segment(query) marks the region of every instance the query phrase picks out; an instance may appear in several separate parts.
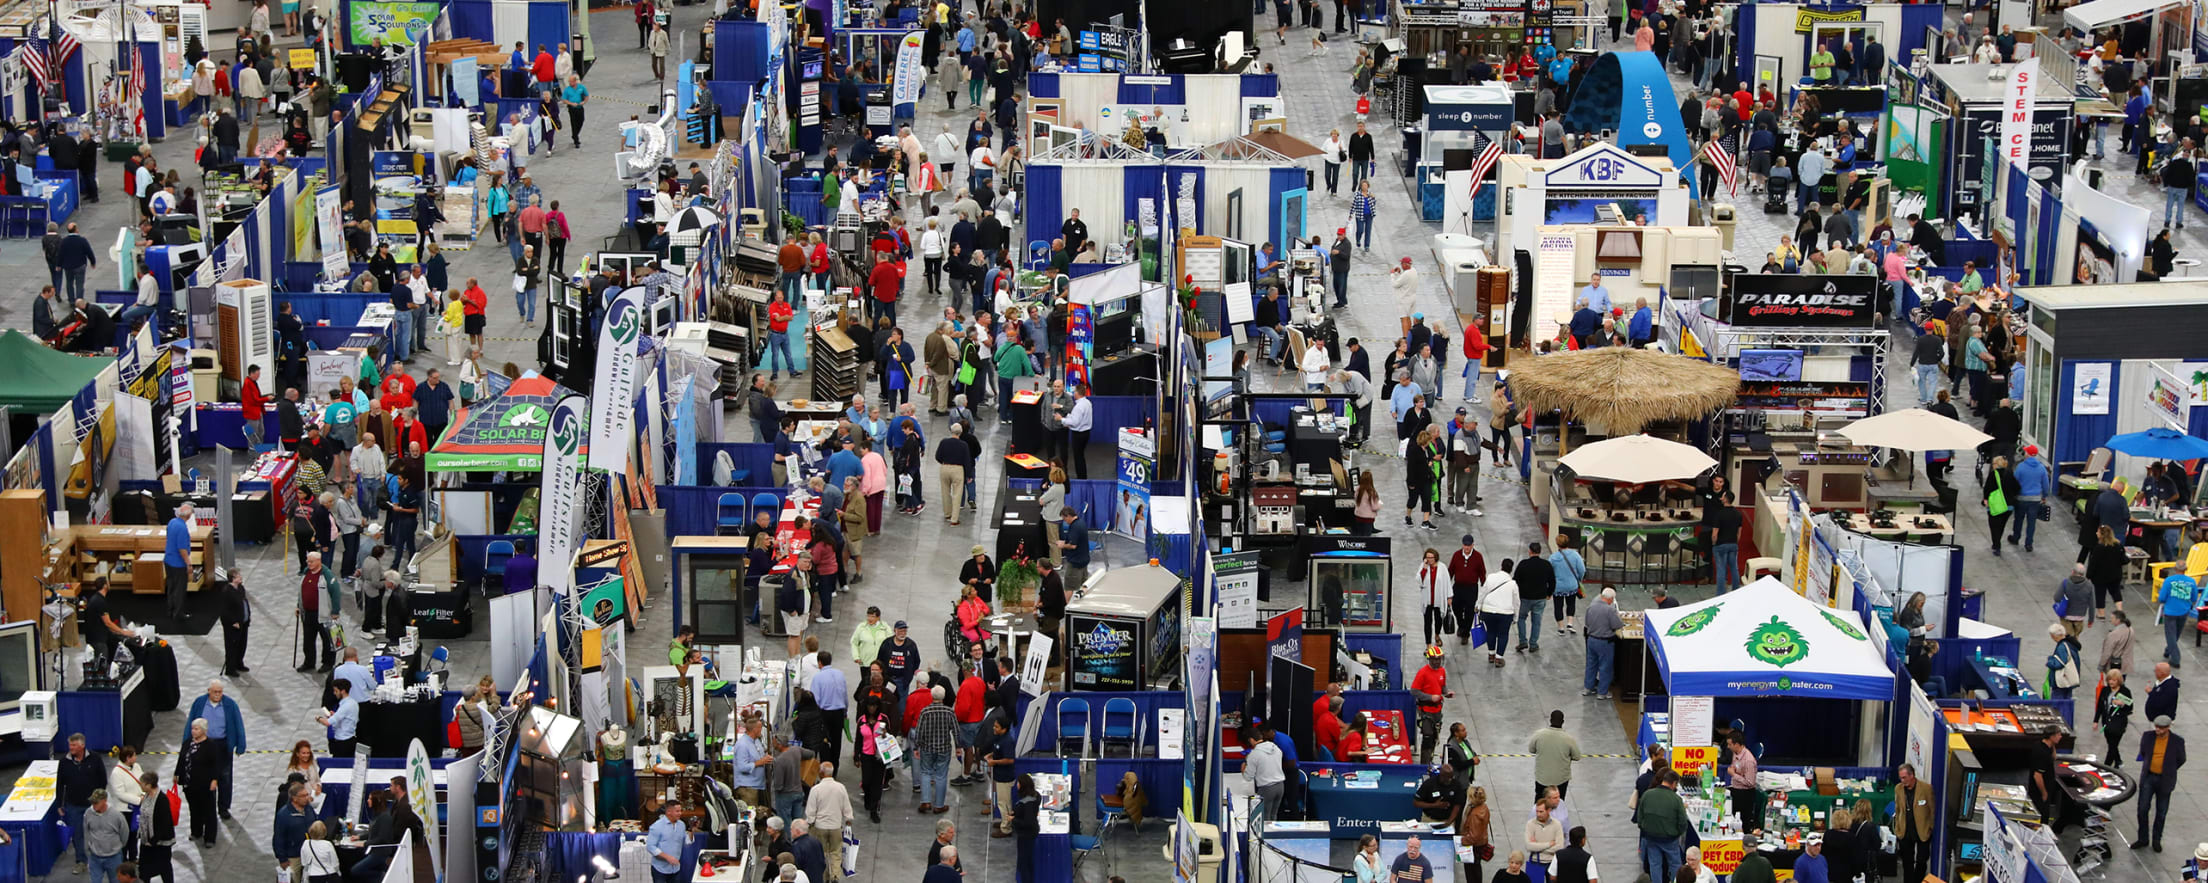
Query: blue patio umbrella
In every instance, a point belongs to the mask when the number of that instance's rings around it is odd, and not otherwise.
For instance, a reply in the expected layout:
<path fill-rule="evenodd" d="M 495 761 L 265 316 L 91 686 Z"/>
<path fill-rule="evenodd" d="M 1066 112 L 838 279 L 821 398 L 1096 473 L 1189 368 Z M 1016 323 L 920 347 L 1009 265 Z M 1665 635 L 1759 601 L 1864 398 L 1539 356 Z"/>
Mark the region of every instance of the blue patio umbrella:
<path fill-rule="evenodd" d="M 2118 435 L 2111 438 L 2106 445 L 2110 450 L 2137 457 L 2176 461 L 2208 458 L 2208 441 L 2167 428 L 2158 427 L 2144 431 Z"/>

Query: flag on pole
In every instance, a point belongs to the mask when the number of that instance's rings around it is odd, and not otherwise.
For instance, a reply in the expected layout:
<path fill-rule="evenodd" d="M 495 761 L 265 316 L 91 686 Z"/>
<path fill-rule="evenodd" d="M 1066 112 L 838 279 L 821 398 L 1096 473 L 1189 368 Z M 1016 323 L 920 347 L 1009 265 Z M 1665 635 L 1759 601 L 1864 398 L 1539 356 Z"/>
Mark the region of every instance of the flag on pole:
<path fill-rule="evenodd" d="M 58 19 L 49 16 L 46 28 L 46 37 L 30 36 L 26 42 L 26 48 L 20 60 L 41 91 L 60 91 L 66 96 L 65 62 L 80 48 L 79 40 L 59 25 Z"/>
<path fill-rule="evenodd" d="M 1503 146 L 1501 140 L 1489 138 L 1486 146 L 1471 167 L 1471 191 L 1468 198 L 1475 198 L 1483 185 L 1485 178 L 1503 153 Z"/>
<path fill-rule="evenodd" d="M 126 43 L 123 56 L 130 65 L 125 98 L 132 110 L 132 122 L 134 135 L 141 136 L 145 135 L 144 98 L 146 86 L 145 66 L 143 56 L 139 54 L 135 43 Z"/>
<path fill-rule="evenodd" d="M 1705 143 L 1704 158 L 1712 164 L 1729 193 L 1737 193 L 1737 166 L 1731 153 L 1719 140 L 1713 138 Z"/>

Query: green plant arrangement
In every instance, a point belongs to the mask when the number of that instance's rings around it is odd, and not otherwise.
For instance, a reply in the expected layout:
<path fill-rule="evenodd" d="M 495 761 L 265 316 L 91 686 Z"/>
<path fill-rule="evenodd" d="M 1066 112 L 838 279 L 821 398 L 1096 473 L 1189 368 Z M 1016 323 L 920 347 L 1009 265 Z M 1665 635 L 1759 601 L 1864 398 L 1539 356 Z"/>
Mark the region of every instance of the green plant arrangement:
<path fill-rule="evenodd" d="M 788 234 L 793 235 L 805 233 L 805 224 L 802 218 L 792 213 L 784 211 L 781 217 L 782 226 Z"/>
<path fill-rule="evenodd" d="M 996 582 L 996 593 L 999 610 L 1010 612 L 1016 608 L 1022 610 L 1031 609 L 1035 602 L 1032 593 L 1040 585 L 1040 571 L 1032 559 L 1018 558 L 1004 562 L 999 569 Z"/>

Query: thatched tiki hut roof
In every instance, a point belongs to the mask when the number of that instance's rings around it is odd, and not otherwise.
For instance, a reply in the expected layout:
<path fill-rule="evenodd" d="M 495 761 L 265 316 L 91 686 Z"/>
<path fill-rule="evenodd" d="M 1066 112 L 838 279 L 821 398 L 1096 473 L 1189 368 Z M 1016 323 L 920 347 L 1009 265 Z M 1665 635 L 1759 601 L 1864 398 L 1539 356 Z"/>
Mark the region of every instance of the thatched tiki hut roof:
<path fill-rule="evenodd" d="M 1634 434 L 1652 422 L 1698 418 L 1731 403 L 1740 380 L 1734 369 L 1686 357 L 1624 347 L 1605 347 L 1512 361 L 1507 382 L 1511 392 L 1521 404 L 1536 410 L 1560 410 L 1577 419 L 1598 424 L 1612 434 Z"/>

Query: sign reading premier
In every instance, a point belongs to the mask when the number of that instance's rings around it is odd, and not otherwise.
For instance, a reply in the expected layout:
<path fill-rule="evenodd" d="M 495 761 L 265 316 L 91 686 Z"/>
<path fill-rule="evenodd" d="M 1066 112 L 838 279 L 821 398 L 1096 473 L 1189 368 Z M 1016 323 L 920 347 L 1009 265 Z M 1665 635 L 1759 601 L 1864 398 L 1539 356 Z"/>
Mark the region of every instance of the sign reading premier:
<path fill-rule="evenodd" d="M 1740 274 L 1733 276 L 1727 321 L 1735 326 L 1770 327 L 1870 328 L 1878 310 L 1877 279 L 1867 276 L 1764 274 Z"/>

